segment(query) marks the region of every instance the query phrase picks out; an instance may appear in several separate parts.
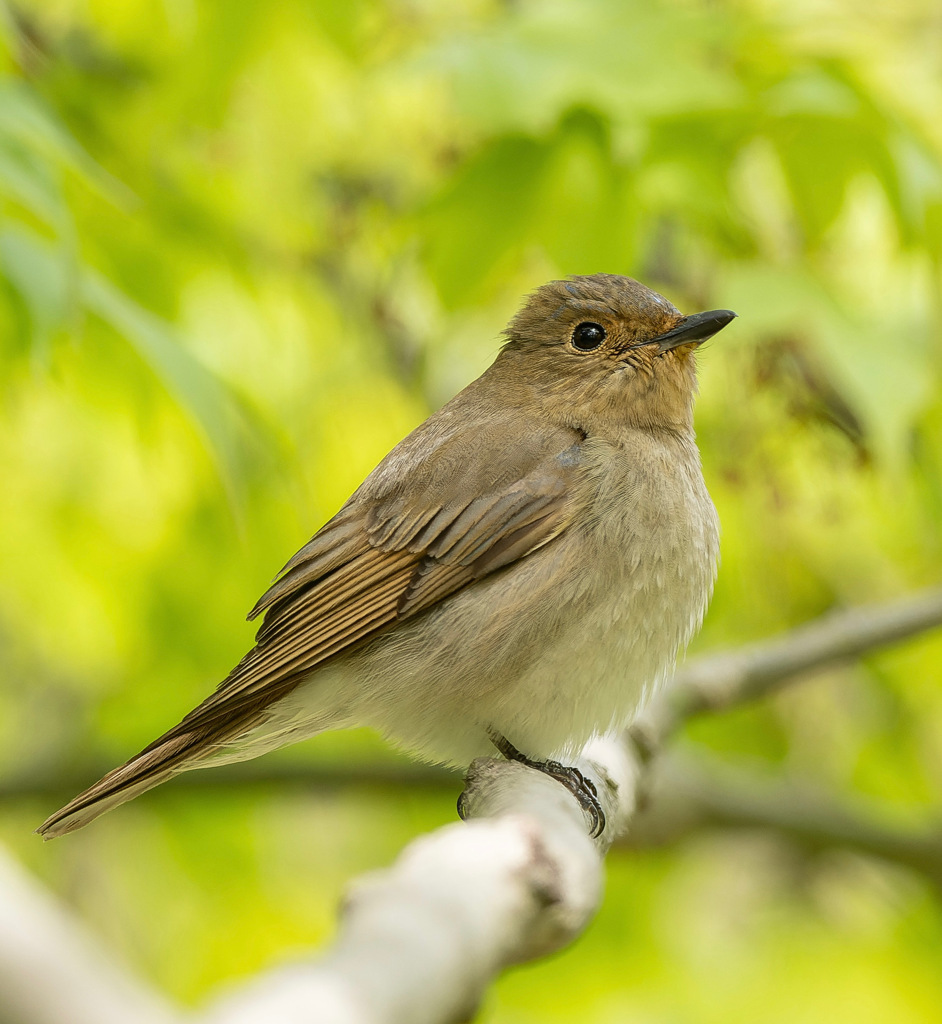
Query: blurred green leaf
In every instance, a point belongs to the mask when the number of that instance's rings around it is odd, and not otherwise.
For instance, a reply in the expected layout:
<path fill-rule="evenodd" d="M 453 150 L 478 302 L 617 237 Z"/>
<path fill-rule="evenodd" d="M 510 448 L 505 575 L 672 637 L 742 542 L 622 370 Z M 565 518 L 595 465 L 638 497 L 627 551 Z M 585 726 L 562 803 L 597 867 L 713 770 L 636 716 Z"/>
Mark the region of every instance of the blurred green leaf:
<path fill-rule="evenodd" d="M 123 758 L 201 700 L 252 641 L 242 617 L 274 573 L 398 439 L 494 356 L 500 329 L 525 291 L 562 272 L 625 271 L 660 289 L 684 311 L 730 306 L 740 318 L 698 354 L 697 430 L 706 477 L 723 524 L 723 566 L 696 652 L 770 635 L 837 605 L 880 599 L 942 578 L 942 276 L 942 93 L 932 0 L 887 5 L 615 0 L 264 3 L 260 0 L 103 4 L 26 0 L 0 8 L 8 48 L 0 83 L 0 692 L 4 839 L 159 986 L 198 1003 L 218 983 L 324 939 L 350 872 L 386 863 L 409 837 L 453 816 L 451 796 L 341 788 L 312 796 L 263 787 L 163 788 L 60 844 L 34 845 L 29 834 L 51 801 L 22 788 L 59 763 Z M 612 856 L 602 915 L 564 957 L 508 975 L 482 1013 L 487 1022 L 716 1022 L 744 1024 L 853 1019 L 856 1024 L 934 1024 L 942 997 L 940 905 L 916 878 L 832 852 L 808 859 L 774 837 L 712 829 L 661 852 Z M 858 665 L 838 668 L 738 715 L 700 720 L 684 739 L 851 795 L 858 789 L 881 796 L 894 814 L 942 803 L 942 700 L 936 678 L 937 638 Z M 343 732 L 291 751 L 292 764 L 358 762 L 374 748 Z M 217 472 L 242 512 L 235 524 Z"/>
<path fill-rule="evenodd" d="M 539 202 L 541 181 L 549 155 L 546 146 L 527 138 L 510 136 L 502 139 L 487 147 L 456 176 L 442 196 L 430 206 L 422 222 L 428 253 L 429 272 L 444 302 L 451 307 L 477 298 L 481 284 L 494 270 L 508 251 L 517 252 Z"/>
<path fill-rule="evenodd" d="M 554 0 L 545 3 L 519 5 L 497 24 L 476 33 L 458 33 L 424 55 L 424 65 L 447 73 L 463 111 L 490 131 L 545 133 L 570 106 L 588 106 L 630 123 L 693 109 L 709 110 L 734 103 L 740 91 L 720 54 L 728 44 L 731 27 L 723 11 L 706 12 L 690 5 L 680 19 L 666 6 L 616 0 L 591 0 L 581 5 L 579 16 L 574 18 L 571 4 Z"/>
<path fill-rule="evenodd" d="M 70 221 L 70 215 L 61 190 L 61 183 L 49 164 L 38 159 L 27 150 L 22 149 L 16 141 L 0 136 L 0 193 L 17 202 L 51 227 L 60 230 Z"/>
<path fill-rule="evenodd" d="M 231 496 L 237 498 L 240 491 L 240 448 L 238 437 L 242 426 L 235 403 L 224 385 L 189 354 L 170 326 L 137 304 L 95 270 L 85 270 L 81 283 L 82 298 L 89 311 L 100 317 L 131 343 L 172 394 L 192 415 L 202 430 L 216 459 Z"/>
<path fill-rule="evenodd" d="M 50 339 L 54 331 L 64 328 L 77 312 L 77 268 L 69 251 L 42 243 L 37 238 L 22 230 L 11 228 L 0 232 L 0 270 L 19 293 L 28 309 L 32 326 L 32 342 L 35 355 L 43 362 L 47 359 Z"/>
<path fill-rule="evenodd" d="M 128 190 L 104 170 L 74 139 L 34 92 L 24 83 L 0 74 L 0 142 L 6 146 L 17 145 L 21 151 L 67 168 L 81 179 L 88 187 L 113 202 L 126 202 L 129 197 Z M 43 173 L 39 172 L 36 177 L 42 182 Z"/>

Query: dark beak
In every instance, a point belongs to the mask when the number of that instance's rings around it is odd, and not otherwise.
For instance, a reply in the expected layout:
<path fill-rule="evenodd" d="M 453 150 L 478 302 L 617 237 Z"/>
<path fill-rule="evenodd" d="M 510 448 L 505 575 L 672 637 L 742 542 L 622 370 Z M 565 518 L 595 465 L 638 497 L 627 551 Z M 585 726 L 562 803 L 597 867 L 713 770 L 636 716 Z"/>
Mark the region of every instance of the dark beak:
<path fill-rule="evenodd" d="M 687 316 L 669 331 L 650 340 L 644 344 L 658 343 L 660 354 L 686 344 L 699 343 L 711 337 L 728 325 L 738 315 L 730 310 L 715 310 Z"/>

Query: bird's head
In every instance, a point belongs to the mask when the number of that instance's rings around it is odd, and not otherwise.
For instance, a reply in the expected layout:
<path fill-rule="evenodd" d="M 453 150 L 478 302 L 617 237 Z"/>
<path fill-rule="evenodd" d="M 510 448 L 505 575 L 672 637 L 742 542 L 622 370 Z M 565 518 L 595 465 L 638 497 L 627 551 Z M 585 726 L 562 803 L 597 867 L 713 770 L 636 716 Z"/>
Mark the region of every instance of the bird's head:
<path fill-rule="evenodd" d="M 496 364 L 528 403 L 536 401 L 550 418 L 593 432 L 606 426 L 630 425 L 645 428 L 689 429 L 692 424 L 692 406 L 696 388 L 694 353 L 701 343 L 730 323 L 736 314 L 728 310 L 717 310 L 686 316 L 662 296 L 630 277 L 597 274 L 551 282 L 534 291 L 506 329 L 507 342 Z"/>

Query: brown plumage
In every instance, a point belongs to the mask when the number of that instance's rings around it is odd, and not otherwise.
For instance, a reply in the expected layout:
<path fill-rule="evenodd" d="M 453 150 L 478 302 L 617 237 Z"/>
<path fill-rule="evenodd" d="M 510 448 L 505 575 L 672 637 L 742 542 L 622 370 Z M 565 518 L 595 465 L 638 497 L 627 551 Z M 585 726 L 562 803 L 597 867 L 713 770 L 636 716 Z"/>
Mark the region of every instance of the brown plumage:
<path fill-rule="evenodd" d="M 255 646 L 225 678 L 216 691 L 175 726 L 125 764 L 109 773 L 44 822 L 38 832 L 52 837 L 88 823 L 80 812 L 120 792 L 125 800 L 166 780 L 197 753 L 206 758 L 259 722 L 267 706 L 284 695 L 320 663 L 398 621 L 414 616 L 448 595 L 549 541 L 566 523 L 567 478 L 575 469 L 563 456 L 546 459 L 522 479 L 513 479 L 520 471 L 505 467 L 503 475 L 512 479 L 510 486 L 479 495 L 473 479 L 449 501 L 437 499 L 429 506 L 393 492 L 387 500 L 373 507 L 364 525 L 361 504 L 355 495 L 291 560 L 248 615 L 250 620 L 265 612 Z M 429 465 L 429 485 L 434 490 L 435 466 Z M 68 819 L 71 827 L 57 828 Z"/>
<path fill-rule="evenodd" d="M 653 363 L 652 343 L 686 321 L 667 301 L 630 279 L 597 275 L 548 285 L 536 293 L 508 327 L 509 344 L 491 369 L 397 446 L 335 516 L 291 560 L 248 617 L 265 614 L 253 648 L 205 701 L 165 734 L 50 817 L 37 831 L 50 838 L 82 826 L 99 814 L 180 772 L 217 757 L 233 759 L 240 739 L 264 727 L 282 701 L 338 657 L 353 665 L 356 653 L 384 636 L 397 637 L 399 624 L 426 618 L 433 632 L 436 615 L 458 593 L 533 555 L 562 535 L 591 503 L 599 483 L 586 471 L 595 427 L 616 416 L 621 423 L 636 421 L 635 429 L 687 427 L 694 379 L 681 351 L 661 368 Z M 572 335 L 574 323 L 588 316 L 606 325 L 607 345 L 598 357 L 548 351 Z M 632 406 L 615 408 L 612 377 L 626 372 L 637 387 Z M 548 415 L 546 402 L 556 396 L 555 410 Z"/>

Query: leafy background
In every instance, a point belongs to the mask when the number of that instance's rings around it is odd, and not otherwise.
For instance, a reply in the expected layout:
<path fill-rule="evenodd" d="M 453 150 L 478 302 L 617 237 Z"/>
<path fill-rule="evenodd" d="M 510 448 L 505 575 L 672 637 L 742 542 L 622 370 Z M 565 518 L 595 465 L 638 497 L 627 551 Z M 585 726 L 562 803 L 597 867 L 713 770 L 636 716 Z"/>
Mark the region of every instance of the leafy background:
<path fill-rule="evenodd" d="M 258 776 L 172 783 L 69 839 L 43 846 L 29 832 L 61 799 L 151 739 L 203 697 L 251 642 L 243 616 L 272 575 L 400 437 L 489 363 L 522 293 L 554 276 L 603 270 L 636 275 L 688 310 L 731 306 L 741 318 L 702 354 L 698 429 L 708 481 L 723 522 L 723 562 L 714 604 L 694 651 L 746 643 L 838 606 L 893 597 L 942 576 L 942 119 L 942 12 L 932 0 L 873 5 L 847 0 L 454 0 L 357 0 L 345 3 L 245 0 L 32 0 L 1 8 L 0 163 L 0 837 L 137 970 L 180 1000 L 198 1004 L 228 982 L 329 940 L 336 903 L 351 875 L 388 862 L 413 835 L 451 819 L 458 787 L 408 785 L 401 760 L 366 733 L 325 737 L 270 757 Z M 942 1004 L 942 908 L 924 880 L 848 853 L 806 857 L 762 832 L 705 832 L 664 850 L 612 854 L 604 910 L 578 945 L 553 961 L 509 973 L 481 1011 L 484 1022 L 930 1022 Z M 689 726 L 682 741 L 757 772 L 811 780 L 840 797 L 871 800 L 889 823 L 922 822 L 942 801 L 942 640 L 931 636 L 812 680 L 761 705 Z M 319 783 L 279 783 L 301 766 Z"/>

